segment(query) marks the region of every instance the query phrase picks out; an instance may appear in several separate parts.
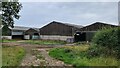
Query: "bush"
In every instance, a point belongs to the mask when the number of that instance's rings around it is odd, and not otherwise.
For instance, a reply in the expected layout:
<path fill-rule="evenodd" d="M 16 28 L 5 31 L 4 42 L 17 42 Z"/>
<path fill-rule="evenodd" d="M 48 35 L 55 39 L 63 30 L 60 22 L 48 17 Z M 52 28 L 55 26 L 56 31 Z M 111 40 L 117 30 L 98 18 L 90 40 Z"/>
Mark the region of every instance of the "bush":
<path fill-rule="evenodd" d="M 120 33 L 117 32 L 120 32 L 120 28 L 111 28 L 109 29 L 104 29 L 100 31 L 97 32 L 94 37 L 92 41 L 94 42 L 92 43 L 94 43 L 101 46 L 105 46 L 111 48 L 118 46 L 119 46 L 118 41 L 120 42 L 118 39 L 118 37 L 120 34 Z"/>
<path fill-rule="evenodd" d="M 110 54 L 115 52 L 116 55 L 119 59 L 120 57 L 120 28 L 112 28 L 106 29 L 108 28 L 104 29 L 103 29 L 97 32 L 93 38 L 92 42 L 94 42 L 92 43 L 96 45 L 99 47 L 95 47 L 98 49 L 93 48 L 94 51 L 95 49 L 95 52 L 102 53 L 100 52 L 104 52 L 105 55 L 107 52 L 108 55 L 112 55 Z"/>
<path fill-rule="evenodd" d="M 115 54 L 117 57 L 117 52 L 115 52 L 115 50 L 107 48 L 108 47 L 101 46 L 93 45 L 85 52 L 85 56 L 87 56 L 89 58 L 100 57 L 101 56 L 106 57 L 111 56 L 115 57 Z"/>

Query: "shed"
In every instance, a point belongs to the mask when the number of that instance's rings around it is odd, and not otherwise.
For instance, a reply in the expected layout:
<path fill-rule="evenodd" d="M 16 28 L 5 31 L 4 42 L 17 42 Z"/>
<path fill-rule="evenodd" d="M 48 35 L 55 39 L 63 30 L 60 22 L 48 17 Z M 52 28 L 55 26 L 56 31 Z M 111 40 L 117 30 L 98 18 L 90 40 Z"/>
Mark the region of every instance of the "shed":
<path fill-rule="evenodd" d="M 38 28 L 32 28 L 28 29 L 26 32 L 25 30 L 24 39 L 40 39 L 40 35 L 39 30 Z"/>
<path fill-rule="evenodd" d="M 12 39 L 24 39 L 24 32 L 30 28 L 30 27 L 17 26 L 14 26 L 14 28 L 11 28 L 12 32 Z"/>

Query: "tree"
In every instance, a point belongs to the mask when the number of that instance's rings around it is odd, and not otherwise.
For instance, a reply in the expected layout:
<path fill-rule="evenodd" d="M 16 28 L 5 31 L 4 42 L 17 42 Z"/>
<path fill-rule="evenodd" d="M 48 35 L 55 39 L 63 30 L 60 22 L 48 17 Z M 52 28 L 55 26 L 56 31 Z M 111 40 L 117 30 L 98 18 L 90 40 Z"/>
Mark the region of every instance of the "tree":
<path fill-rule="evenodd" d="M 9 27 L 9 26 L 13 28 L 14 26 L 14 18 L 17 19 L 21 18 L 20 17 L 19 13 L 22 7 L 22 4 L 17 1 L 12 2 L 14 1 L 8 1 L 6 2 L 1 2 L 2 6 L 1 7 L 2 12 L 1 17 L 2 25 Z"/>

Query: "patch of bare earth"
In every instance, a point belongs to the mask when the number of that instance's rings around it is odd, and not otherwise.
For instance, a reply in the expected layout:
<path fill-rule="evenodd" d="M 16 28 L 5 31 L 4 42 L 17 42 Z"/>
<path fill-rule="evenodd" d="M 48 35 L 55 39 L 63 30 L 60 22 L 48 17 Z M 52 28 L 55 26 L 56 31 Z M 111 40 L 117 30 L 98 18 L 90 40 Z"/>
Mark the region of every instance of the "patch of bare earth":
<path fill-rule="evenodd" d="M 24 59 L 23 59 L 23 61 L 22 61 L 20 66 L 69 66 L 67 65 L 64 62 L 57 60 L 49 56 L 48 51 L 49 49 L 51 49 L 51 48 L 43 48 L 43 47 L 42 48 L 31 49 L 31 51 L 29 51 L 27 50 L 28 51 Z M 28 48 L 27 49 L 28 49 Z M 30 49 L 30 48 L 29 48 Z M 32 52 L 31 52 L 32 51 Z"/>
<path fill-rule="evenodd" d="M 64 62 L 60 61 L 57 60 L 52 58 L 53 57 L 50 57 L 47 51 L 48 51 L 48 48 L 43 48 L 45 49 L 41 48 L 43 49 L 38 49 L 39 52 L 40 50 L 40 52 L 45 59 L 45 60 L 47 64 L 47 66 L 65 66 Z"/>

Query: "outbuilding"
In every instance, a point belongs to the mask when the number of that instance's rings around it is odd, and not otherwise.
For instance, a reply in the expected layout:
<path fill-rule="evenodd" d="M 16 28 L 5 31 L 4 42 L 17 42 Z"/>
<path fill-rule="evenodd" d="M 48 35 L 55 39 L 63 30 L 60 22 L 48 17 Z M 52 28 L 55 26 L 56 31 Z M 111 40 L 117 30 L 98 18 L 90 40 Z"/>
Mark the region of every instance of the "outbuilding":
<path fill-rule="evenodd" d="M 28 27 L 18 26 L 14 26 L 14 28 L 11 28 L 12 32 L 12 39 L 24 39 L 24 32 L 30 28 Z"/>
<path fill-rule="evenodd" d="M 116 25 L 108 24 L 99 22 L 95 22 L 97 23 L 94 23 L 90 25 L 86 26 L 82 28 L 78 31 L 75 33 L 74 38 L 75 42 L 82 41 L 91 41 L 93 37 L 97 31 L 103 29 L 104 28 L 108 28 L 113 27 L 111 28 L 115 27 L 119 27 Z"/>
<path fill-rule="evenodd" d="M 46 25 L 41 28 L 40 29 L 40 33 L 41 37 L 40 35 L 41 39 L 45 39 L 58 40 L 62 40 L 67 41 L 65 40 L 73 38 L 74 33 L 79 30 L 79 29 L 83 27 L 84 26 L 71 24 L 65 23 L 63 23 L 54 21 Z"/>
<path fill-rule="evenodd" d="M 24 35 L 24 39 L 40 39 L 40 35 L 39 30 L 38 28 L 31 28 L 27 30 L 26 30 Z"/>

